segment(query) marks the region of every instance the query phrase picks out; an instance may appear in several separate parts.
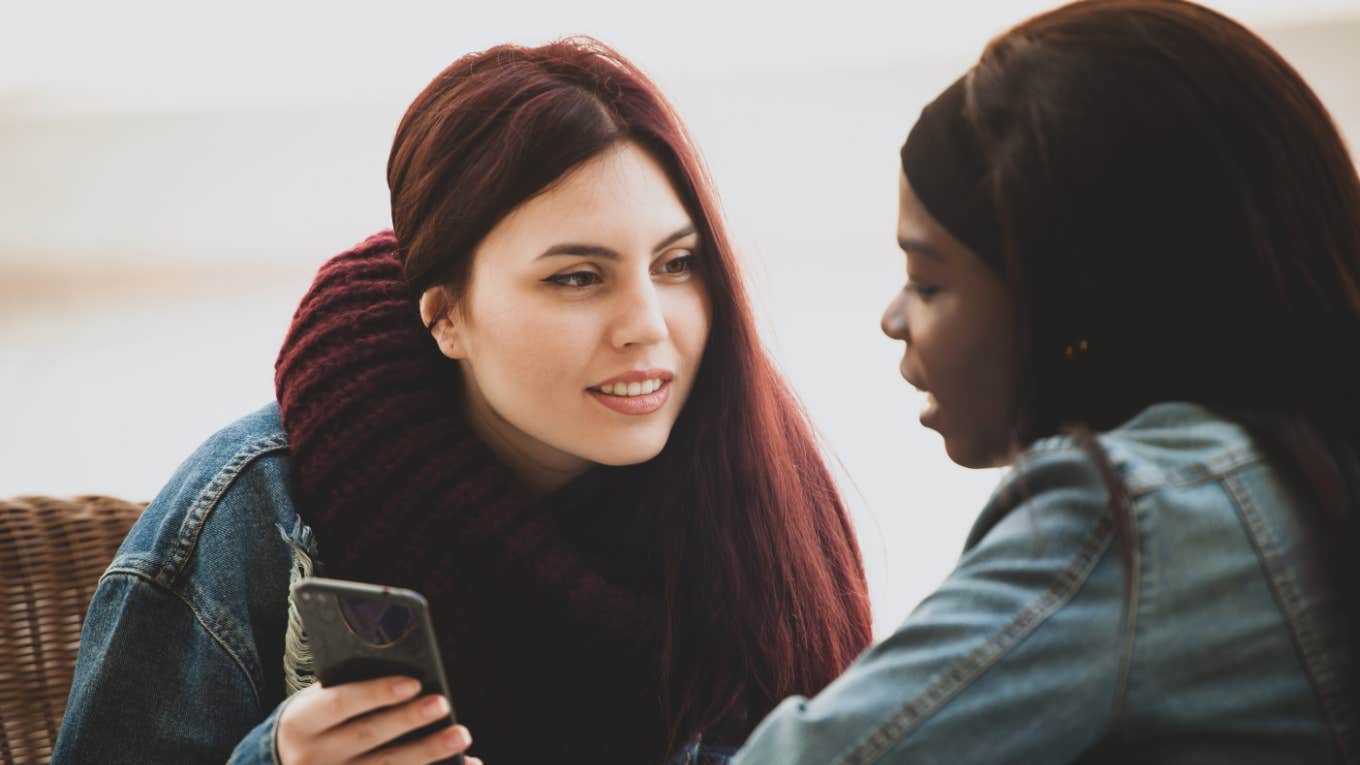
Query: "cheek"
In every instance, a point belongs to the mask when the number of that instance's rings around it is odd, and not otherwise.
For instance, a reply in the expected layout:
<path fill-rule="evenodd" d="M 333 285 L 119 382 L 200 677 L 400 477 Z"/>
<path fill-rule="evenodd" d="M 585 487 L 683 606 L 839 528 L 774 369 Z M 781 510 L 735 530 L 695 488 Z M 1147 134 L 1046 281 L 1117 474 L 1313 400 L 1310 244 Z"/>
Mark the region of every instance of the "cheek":
<path fill-rule="evenodd" d="M 967 306 L 954 296 L 942 296 L 929 306 L 919 306 L 910 310 L 911 334 L 910 347 L 921 365 L 928 385 L 940 400 L 954 399 L 966 410 L 976 411 L 987 403 L 976 399 L 991 397 L 996 380 L 996 368 L 1002 361 L 997 355 L 996 329 L 967 311 Z"/>
<path fill-rule="evenodd" d="M 696 366 L 705 348 L 711 326 L 711 307 L 706 290 L 697 284 L 688 284 L 669 293 L 664 310 L 671 339 L 685 362 Z"/>
<path fill-rule="evenodd" d="M 952 362 L 951 375 L 955 393 L 955 416 L 961 418 L 959 425 L 970 432 L 990 458 L 1004 453 L 1008 445 L 1010 429 L 1013 425 L 1016 375 L 1013 343 L 1007 325 L 999 322 L 990 326 L 975 327 L 968 336 L 960 338 Z"/>
<path fill-rule="evenodd" d="M 1018 382 L 1018 359 L 1016 358 L 1014 336 L 1009 330 L 1009 325 L 998 325 L 983 342 L 983 350 L 987 363 L 986 373 L 984 377 L 992 403 L 992 409 L 995 416 L 1006 421 L 1005 424 L 1009 427 L 1017 395 L 1016 390 Z"/>
<path fill-rule="evenodd" d="M 561 306 L 543 306 L 534 301 L 521 299 L 517 301 L 505 300 L 480 312 L 471 330 L 473 341 L 470 348 L 470 361 L 482 387 L 497 386 L 501 391 L 528 390 L 541 397 L 543 391 L 555 389 L 547 383 L 575 379 L 580 375 L 583 360 L 589 358 L 591 343 L 596 336 L 592 322 L 580 312 L 562 310 Z"/>
<path fill-rule="evenodd" d="M 958 348 L 951 336 L 951 325 L 948 309 L 924 304 L 918 300 L 907 300 L 902 303 L 896 318 L 902 322 L 903 333 L 907 343 L 907 352 L 918 360 L 928 378 L 926 382 L 933 386 L 937 384 L 935 377 L 947 375 L 950 368 L 956 364 L 953 358 Z"/>

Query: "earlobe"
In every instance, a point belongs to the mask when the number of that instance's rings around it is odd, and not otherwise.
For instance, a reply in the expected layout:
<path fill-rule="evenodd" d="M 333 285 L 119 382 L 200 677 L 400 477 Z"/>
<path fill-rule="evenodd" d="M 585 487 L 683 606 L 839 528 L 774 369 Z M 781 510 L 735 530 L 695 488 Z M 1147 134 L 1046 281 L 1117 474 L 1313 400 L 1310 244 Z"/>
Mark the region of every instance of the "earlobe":
<path fill-rule="evenodd" d="M 436 286 L 423 291 L 419 301 L 419 309 L 422 323 L 427 327 L 441 352 L 450 359 L 463 359 L 466 355 L 463 346 L 459 325 L 455 320 L 455 312 L 451 306 L 447 292 L 442 286 Z"/>

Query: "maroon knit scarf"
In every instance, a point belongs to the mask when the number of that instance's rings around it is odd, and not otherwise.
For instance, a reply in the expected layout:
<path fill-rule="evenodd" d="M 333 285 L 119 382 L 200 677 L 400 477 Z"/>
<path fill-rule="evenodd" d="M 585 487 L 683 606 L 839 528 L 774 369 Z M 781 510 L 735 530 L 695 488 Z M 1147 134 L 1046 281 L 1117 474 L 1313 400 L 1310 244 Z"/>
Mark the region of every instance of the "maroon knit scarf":
<path fill-rule="evenodd" d="M 298 309 L 276 365 L 276 390 L 291 447 L 295 497 L 302 517 L 314 529 L 327 575 L 416 589 L 430 601 L 455 708 L 476 739 L 472 752 L 497 765 L 556 762 L 655 764 L 666 756 L 657 667 L 659 598 L 650 566 L 659 558 L 643 512 L 627 503 L 626 471 L 596 470 L 546 500 L 530 497 L 467 426 L 457 365 L 439 354 L 403 282 L 393 233 L 383 232 L 325 263 Z"/>

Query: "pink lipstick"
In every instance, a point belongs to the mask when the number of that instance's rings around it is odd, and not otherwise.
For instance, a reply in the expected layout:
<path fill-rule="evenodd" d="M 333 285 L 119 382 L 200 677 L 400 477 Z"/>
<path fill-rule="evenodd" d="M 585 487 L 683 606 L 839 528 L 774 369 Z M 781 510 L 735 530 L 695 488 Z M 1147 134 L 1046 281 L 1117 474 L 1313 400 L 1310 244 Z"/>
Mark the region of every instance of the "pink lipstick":
<path fill-rule="evenodd" d="M 658 411 L 669 398 L 673 373 L 663 369 L 635 370 L 618 375 L 587 389 L 588 393 L 603 405 L 616 412 L 628 415 L 645 415 Z"/>

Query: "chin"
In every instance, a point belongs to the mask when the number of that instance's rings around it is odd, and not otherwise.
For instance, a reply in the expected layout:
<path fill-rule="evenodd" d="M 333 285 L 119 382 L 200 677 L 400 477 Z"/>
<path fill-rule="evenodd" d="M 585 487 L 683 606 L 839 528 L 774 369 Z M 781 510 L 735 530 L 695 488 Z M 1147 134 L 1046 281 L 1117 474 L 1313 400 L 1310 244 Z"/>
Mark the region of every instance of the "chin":
<path fill-rule="evenodd" d="M 953 447 L 947 442 L 945 448 L 948 456 L 952 462 L 961 467 L 972 469 L 976 469 L 983 466 L 978 464 L 971 454 L 959 448 Z"/>
<path fill-rule="evenodd" d="M 631 443 L 618 444 L 611 448 L 602 450 L 598 449 L 593 449 L 583 454 L 587 459 L 598 464 L 617 467 L 640 464 L 648 461 L 659 455 L 666 445 L 667 437 L 658 438 L 639 439 Z"/>
<path fill-rule="evenodd" d="M 945 437 L 945 450 L 951 461 L 962 467 L 970 469 L 984 469 L 1002 467 L 1011 463 L 1011 457 L 1008 451 L 991 448 L 982 448 L 979 444 L 962 442 L 958 439 L 952 439 Z"/>

